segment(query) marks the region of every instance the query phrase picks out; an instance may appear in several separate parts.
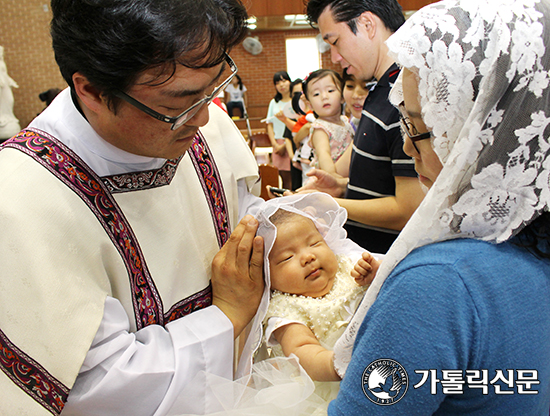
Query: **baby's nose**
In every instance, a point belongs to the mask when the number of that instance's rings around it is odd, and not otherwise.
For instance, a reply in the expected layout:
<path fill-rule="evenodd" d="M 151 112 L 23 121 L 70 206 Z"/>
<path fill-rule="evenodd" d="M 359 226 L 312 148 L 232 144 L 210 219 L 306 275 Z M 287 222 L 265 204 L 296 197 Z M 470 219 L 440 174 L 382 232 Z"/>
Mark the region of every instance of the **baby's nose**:
<path fill-rule="evenodd" d="M 315 260 L 315 255 L 313 253 L 309 252 L 304 254 L 303 259 L 304 264 L 307 264 Z"/>

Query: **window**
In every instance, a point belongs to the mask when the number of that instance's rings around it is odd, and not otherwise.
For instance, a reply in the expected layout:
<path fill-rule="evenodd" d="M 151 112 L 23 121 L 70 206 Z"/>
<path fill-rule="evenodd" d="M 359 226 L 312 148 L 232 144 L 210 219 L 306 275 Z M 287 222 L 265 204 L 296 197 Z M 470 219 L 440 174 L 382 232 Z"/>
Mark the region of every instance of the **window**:
<path fill-rule="evenodd" d="M 298 78 L 303 79 L 311 72 L 320 68 L 320 56 L 316 39 L 315 37 L 306 37 L 302 38 L 290 38 L 286 39 L 286 49 L 287 71 L 292 81 Z"/>

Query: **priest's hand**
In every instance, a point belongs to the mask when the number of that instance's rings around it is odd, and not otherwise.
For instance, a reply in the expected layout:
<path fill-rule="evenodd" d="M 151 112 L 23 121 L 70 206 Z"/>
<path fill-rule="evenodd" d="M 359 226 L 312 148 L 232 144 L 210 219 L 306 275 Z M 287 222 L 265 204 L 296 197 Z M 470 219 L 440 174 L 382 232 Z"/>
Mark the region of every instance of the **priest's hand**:
<path fill-rule="evenodd" d="M 262 296 L 264 287 L 263 270 L 263 258 L 264 250 L 262 237 L 255 236 L 258 225 L 258 221 L 248 214 L 242 219 L 220 251 L 215 256 L 212 263 L 212 273 L 213 305 L 217 306 L 231 321 L 234 327 L 234 338 L 238 336 L 255 315 Z"/>

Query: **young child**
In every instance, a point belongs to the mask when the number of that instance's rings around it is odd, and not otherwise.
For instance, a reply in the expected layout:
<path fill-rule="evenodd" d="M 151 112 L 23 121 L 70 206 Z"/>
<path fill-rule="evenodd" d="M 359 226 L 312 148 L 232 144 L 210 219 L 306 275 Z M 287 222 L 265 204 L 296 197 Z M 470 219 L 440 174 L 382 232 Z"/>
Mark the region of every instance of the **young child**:
<path fill-rule="evenodd" d="M 350 123 L 356 132 L 359 121 L 361 117 L 364 103 L 368 95 L 370 90 L 367 82 L 360 80 L 349 74 L 344 69 L 343 76 L 343 83 L 344 81 L 343 94 L 346 108 L 350 113 Z"/>
<path fill-rule="evenodd" d="M 309 144 L 315 150 L 315 156 L 313 164 L 317 167 L 330 173 L 337 173 L 335 163 L 351 143 L 353 135 L 353 130 L 346 117 L 341 115 L 343 102 L 342 91 L 342 79 L 338 73 L 329 69 L 321 69 L 311 73 L 303 83 L 303 92 L 309 104 L 318 118 L 311 125 Z"/>
<path fill-rule="evenodd" d="M 351 259 L 344 255 L 337 256 L 329 247 L 311 219 L 300 214 L 279 209 L 270 219 L 277 228 L 277 237 L 269 255 L 272 296 L 266 319 L 275 318 L 276 322 L 271 325 L 273 335 L 282 348 L 283 355 L 295 354 L 306 371 L 315 381 L 336 381 L 340 380 L 332 365 L 333 352 L 329 348 L 333 346 L 343 327 L 342 323 L 349 317 L 349 308 L 361 298 L 378 269 L 379 261 L 366 251 L 354 269 Z M 285 324 L 285 319 L 293 322 Z"/>
<path fill-rule="evenodd" d="M 323 193 L 309 193 L 268 200 L 256 216 L 260 224 L 258 234 L 264 238 L 265 250 L 264 271 L 266 275 L 266 283 L 273 291 L 264 320 L 266 346 L 271 348 L 271 357 L 297 355 L 302 366 L 313 380 L 323 382 L 317 383 L 315 393 L 327 402 L 335 398 L 340 383 L 323 383 L 327 381 L 339 381 L 341 376 L 334 371 L 332 347 L 343 332 L 378 269 L 380 262 L 369 253 L 347 238 L 343 226 L 347 216 L 345 210 L 339 206 L 333 198 Z"/>

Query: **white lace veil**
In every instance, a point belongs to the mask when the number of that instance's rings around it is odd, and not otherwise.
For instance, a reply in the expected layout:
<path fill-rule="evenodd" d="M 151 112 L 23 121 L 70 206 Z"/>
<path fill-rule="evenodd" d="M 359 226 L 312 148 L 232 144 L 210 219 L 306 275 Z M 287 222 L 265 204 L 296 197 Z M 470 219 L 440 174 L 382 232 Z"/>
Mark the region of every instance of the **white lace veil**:
<path fill-rule="evenodd" d="M 433 132 L 432 145 L 444 168 L 421 204 L 388 252 L 375 278 L 353 320 L 336 346 L 335 366 L 339 372 L 345 371 L 349 362 L 356 332 L 385 279 L 399 262 L 415 248 L 439 241 L 460 238 L 474 238 L 499 244 L 511 238 L 542 213 L 549 210 L 550 142 L 550 94 L 549 83 L 550 53 L 546 50 L 550 36 L 550 0 L 451 0 L 432 4 L 415 13 L 387 42 L 391 55 L 400 66 L 407 68 L 418 75 L 423 121 Z M 390 98 L 395 106 L 403 100 L 399 81 L 395 86 Z"/>

